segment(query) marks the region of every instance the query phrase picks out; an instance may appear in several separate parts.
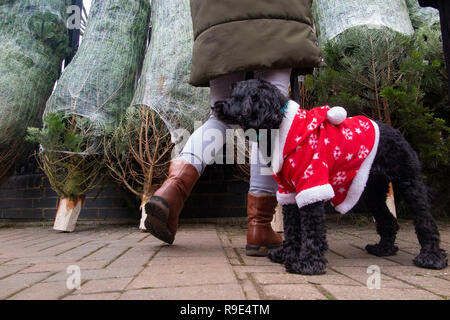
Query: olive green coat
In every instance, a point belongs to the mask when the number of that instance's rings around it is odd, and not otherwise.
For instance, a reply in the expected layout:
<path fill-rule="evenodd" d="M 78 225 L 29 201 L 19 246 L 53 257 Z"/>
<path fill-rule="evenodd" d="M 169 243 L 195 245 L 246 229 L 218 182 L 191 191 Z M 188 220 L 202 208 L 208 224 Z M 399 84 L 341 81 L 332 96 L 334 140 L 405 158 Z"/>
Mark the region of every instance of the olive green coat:
<path fill-rule="evenodd" d="M 300 69 L 309 69 L 323 65 L 323 61 L 314 28 L 311 8 L 313 0 L 190 0 L 194 34 L 194 43 L 190 82 L 193 86 L 209 86 L 209 81 L 222 75 L 240 71 L 252 71 L 256 70 L 289 68 Z"/>

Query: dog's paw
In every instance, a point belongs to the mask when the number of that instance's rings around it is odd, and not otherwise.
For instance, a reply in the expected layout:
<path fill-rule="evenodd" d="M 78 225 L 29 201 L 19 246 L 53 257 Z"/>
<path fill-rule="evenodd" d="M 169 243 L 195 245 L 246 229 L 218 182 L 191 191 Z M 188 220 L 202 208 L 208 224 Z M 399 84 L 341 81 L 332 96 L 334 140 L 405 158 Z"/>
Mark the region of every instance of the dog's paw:
<path fill-rule="evenodd" d="M 396 255 L 397 251 L 398 251 L 398 247 L 394 245 L 387 245 L 376 244 L 372 245 L 367 245 L 366 247 L 366 251 L 370 254 L 380 257 L 387 256 L 391 256 Z"/>
<path fill-rule="evenodd" d="M 290 261 L 285 263 L 285 267 L 287 272 L 296 274 L 307 275 L 321 275 L 326 273 L 326 259 L 317 259 L 312 261 L 308 260 Z"/>
<path fill-rule="evenodd" d="M 285 251 L 283 247 L 279 247 L 281 248 L 273 249 L 269 249 L 268 254 L 268 258 L 273 262 L 283 264 L 285 261 L 285 255 L 286 257 Z"/>
<path fill-rule="evenodd" d="M 443 269 L 448 266 L 447 253 L 442 249 L 438 248 L 433 250 L 427 249 L 422 249 L 419 255 L 414 258 L 413 262 L 416 266 L 429 269 L 436 269 L 438 270 Z"/>

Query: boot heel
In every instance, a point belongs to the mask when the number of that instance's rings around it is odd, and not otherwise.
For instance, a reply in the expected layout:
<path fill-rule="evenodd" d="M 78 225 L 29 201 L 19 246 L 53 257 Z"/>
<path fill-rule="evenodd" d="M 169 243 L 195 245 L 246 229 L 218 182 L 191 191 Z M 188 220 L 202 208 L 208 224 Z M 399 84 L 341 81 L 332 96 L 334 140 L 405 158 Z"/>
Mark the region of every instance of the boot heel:
<path fill-rule="evenodd" d="M 175 235 L 170 229 L 168 225 L 169 211 L 170 213 L 169 206 L 165 200 L 159 197 L 152 197 L 149 202 L 145 206 L 145 210 L 147 214 L 147 217 L 145 221 L 145 226 L 148 232 L 157 238 L 169 244 L 173 244 Z"/>

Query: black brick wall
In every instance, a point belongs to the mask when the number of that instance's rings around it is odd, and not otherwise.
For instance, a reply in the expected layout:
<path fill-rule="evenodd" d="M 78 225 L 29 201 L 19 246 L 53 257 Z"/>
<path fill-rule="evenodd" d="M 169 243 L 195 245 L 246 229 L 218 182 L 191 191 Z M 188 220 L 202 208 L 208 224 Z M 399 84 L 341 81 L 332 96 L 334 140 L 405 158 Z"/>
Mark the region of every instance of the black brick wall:
<path fill-rule="evenodd" d="M 246 215 L 246 194 L 248 190 L 248 184 L 237 179 L 234 166 L 218 165 L 213 165 L 208 167 L 197 184 L 187 202 L 182 214 L 182 218 L 238 217 Z M 51 188 L 47 178 L 41 173 L 12 176 L 0 186 L 0 220 L 5 221 L 18 220 L 37 221 L 54 220 L 59 200 L 58 196 Z M 104 188 L 99 195 L 98 190 L 94 190 L 87 195 L 84 207 L 80 214 L 79 220 L 139 219 L 140 214 L 138 210 L 139 203 L 132 195 L 116 186 L 112 185 Z"/>

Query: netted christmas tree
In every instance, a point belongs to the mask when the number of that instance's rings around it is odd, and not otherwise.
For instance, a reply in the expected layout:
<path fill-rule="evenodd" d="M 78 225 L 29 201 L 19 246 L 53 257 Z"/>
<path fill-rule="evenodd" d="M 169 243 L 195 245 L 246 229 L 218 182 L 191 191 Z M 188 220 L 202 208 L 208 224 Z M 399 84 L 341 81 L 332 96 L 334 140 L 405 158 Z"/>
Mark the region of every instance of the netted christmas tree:
<path fill-rule="evenodd" d="M 423 172 L 435 195 L 439 195 L 438 201 L 433 201 L 433 207 L 436 213 L 446 214 L 449 205 L 448 186 L 450 160 L 449 155 L 450 147 L 448 122 L 450 113 L 448 107 L 447 82 L 439 25 L 425 26 L 419 29 L 411 36 L 401 34 L 389 28 L 373 28 L 361 26 L 348 29 L 323 45 L 324 57 L 328 67 L 317 71 L 314 77 L 307 77 L 306 85 L 315 105 L 342 105 L 348 110 L 350 115 L 363 114 L 375 119 L 383 121 L 399 129 L 418 153 L 423 166 Z"/>
<path fill-rule="evenodd" d="M 413 31 L 408 9 L 404 0 L 349 0 L 345 1 L 339 0 L 315 0 L 313 3 L 313 13 L 319 37 L 323 43 L 333 38 L 350 28 L 358 26 L 368 26 L 372 28 L 376 28 L 387 27 L 397 32 L 404 34 L 411 35 Z"/>
<path fill-rule="evenodd" d="M 113 177 L 125 186 L 145 203 L 166 177 L 170 160 L 178 154 L 194 128 L 194 122 L 205 120 L 210 110 L 208 89 L 194 87 L 188 84 L 190 70 L 193 40 L 193 32 L 190 11 L 189 0 L 153 0 L 151 12 L 152 33 L 144 63 L 142 74 L 132 103 L 109 143 L 105 143 L 107 164 Z"/>
<path fill-rule="evenodd" d="M 43 129 L 29 129 L 30 140 L 38 141 L 41 145 L 40 159 L 42 168 L 49 179 L 52 187 L 63 199 L 69 199 L 76 204 L 90 190 L 98 186 L 108 173 L 104 164 L 103 147 L 104 138 L 114 131 L 132 99 L 138 75 L 143 61 L 148 30 L 150 7 L 148 0 L 95 0 L 92 4 L 81 45 L 73 60 L 64 71 L 53 93 L 47 103 L 43 119 L 44 125 Z"/>
<path fill-rule="evenodd" d="M 65 26 L 67 5 L 72 1 L 60 0 L 2 0 L 0 4 L 0 142 L 0 179 L 7 174 L 16 159 L 28 150 L 31 146 L 24 141 L 28 126 L 38 125 L 42 116 L 46 102 L 59 75 L 62 60 L 70 53 L 68 32 Z"/>
<path fill-rule="evenodd" d="M 438 10 L 430 7 L 420 7 L 418 0 L 405 0 L 406 4 L 408 8 L 409 14 L 412 24 L 415 29 L 418 29 L 425 26 L 431 26 L 435 24 L 439 24 L 439 14 Z"/>

